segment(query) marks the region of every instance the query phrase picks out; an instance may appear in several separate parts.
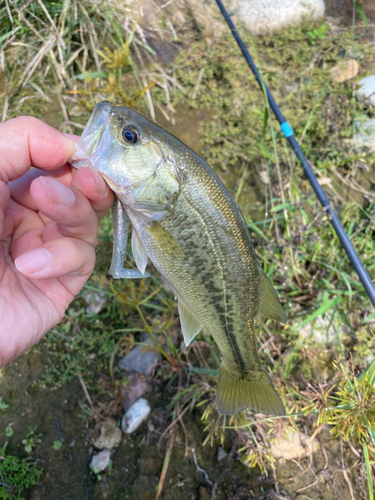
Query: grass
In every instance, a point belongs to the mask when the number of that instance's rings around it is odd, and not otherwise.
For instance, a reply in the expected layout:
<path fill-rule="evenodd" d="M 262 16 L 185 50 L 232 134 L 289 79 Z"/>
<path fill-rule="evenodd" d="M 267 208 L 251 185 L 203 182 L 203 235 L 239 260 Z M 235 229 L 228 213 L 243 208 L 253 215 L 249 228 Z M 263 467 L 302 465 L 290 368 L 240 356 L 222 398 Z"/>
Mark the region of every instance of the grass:
<path fill-rule="evenodd" d="M 31 459 L 20 459 L 19 457 L 7 454 L 5 446 L 0 449 L 0 498 L 3 500 L 22 500 L 21 494 L 31 486 L 33 486 L 37 484 L 42 474 L 43 470 L 39 463 Z"/>
<path fill-rule="evenodd" d="M 144 72 L 136 69 L 153 56 L 135 19 L 124 25 L 125 13 L 114 15 L 109 1 L 100 9 L 91 2 L 33 2 L 22 10 L 9 0 L 10 17 L 4 5 L 0 14 L 0 40 L 7 80 L 2 100 L 5 118 L 28 111 L 41 117 L 51 96 L 46 87 L 51 84 L 58 98 L 63 130 L 79 131 L 94 103 L 106 97 L 151 113 L 159 106 L 170 120 L 181 106 L 208 110 L 213 119 L 203 122 L 198 131 L 205 159 L 215 169 L 243 209 L 261 264 L 279 293 L 288 317 L 287 325 L 257 321 L 260 359 L 271 371 L 289 414 L 286 418 L 258 418 L 246 412 L 227 420 L 216 412 L 214 389 L 220 362 L 218 350 L 210 337 L 202 334 L 187 349 L 182 345 L 176 303 L 153 268 L 150 280 L 114 281 L 108 276 L 112 242 L 110 217 L 103 221 L 96 250 L 98 259 L 94 275 L 66 313 L 64 320 L 50 332 L 38 348 L 47 353 L 48 367 L 39 383 L 56 388 L 80 375 L 89 391 L 96 410 L 86 409 L 94 418 L 119 415 L 118 390 L 125 382 L 116 361 L 143 339 L 144 332 L 152 335 L 161 360 L 154 374 L 164 389 L 164 400 L 169 406 L 171 423 L 165 431 L 169 434 L 182 416 L 194 410 L 201 412 L 206 431 L 206 443 L 223 442 L 228 431 L 235 429 L 244 463 L 268 472 L 275 466 L 270 448 L 272 440 L 297 429 L 306 429 L 316 436 L 327 425 L 335 439 L 350 440 L 361 454 L 368 481 L 369 498 L 373 498 L 374 426 L 374 316 L 371 305 L 334 232 L 266 106 L 262 95 L 230 36 L 208 45 L 205 41 L 192 42 L 190 33 L 179 32 L 179 38 L 190 42 L 167 71 L 152 61 Z M 357 118 L 374 116 L 374 110 L 354 100 L 352 80 L 341 84 L 332 81 L 330 68 L 355 53 L 362 66 L 374 56 L 373 47 L 353 38 L 352 31 L 318 24 L 286 30 L 257 40 L 241 32 L 264 77 L 334 205 L 347 232 L 371 275 L 375 279 L 374 196 L 371 176 L 374 155 L 363 149 L 355 149 L 351 140 Z M 98 314 L 87 311 L 86 293 L 96 291 L 106 302 Z M 256 203 L 249 203 L 247 198 L 252 185 L 258 193 Z M 128 81 L 133 86 L 129 102 L 123 90 Z"/>

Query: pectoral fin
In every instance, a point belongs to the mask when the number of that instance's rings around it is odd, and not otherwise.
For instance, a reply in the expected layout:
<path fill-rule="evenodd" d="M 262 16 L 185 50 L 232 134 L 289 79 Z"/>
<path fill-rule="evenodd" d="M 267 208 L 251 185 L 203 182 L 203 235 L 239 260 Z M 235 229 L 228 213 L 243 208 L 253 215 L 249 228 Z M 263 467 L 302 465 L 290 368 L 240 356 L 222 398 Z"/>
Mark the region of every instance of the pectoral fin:
<path fill-rule="evenodd" d="M 109 272 L 115 279 L 127 278 L 128 279 L 137 279 L 149 277 L 148 273 L 140 272 L 134 269 L 127 269 L 123 267 L 128 234 L 129 222 L 126 211 L 119 198 L 116 196 L 112 207 L 113 223 L 113 249 L 111 266 Z"/>
<path fill-rule="evenodd" d="M 131 243 L 133 256 L 135 260 L 137 267 L 143 276 L 147 265 L 148 259 L 148 255 L 137 233 L 133 226 L 132 232 L 132 236 Z"/>
<path fill-rule="evenodd" d="M 199 320 L 191 311 L 185 304 L 182 299 L 178 296 L 178 308 L 180 316 L 180 321 L 185 343 L 187 347 L 201 330 L 202 330 L 203 326 Z"/>
<path fill-rule="evenodd" d="M 274 319 L 284 323 L 286 322 L 286 318 L 285 313 L 278 297 L 277 293 L 266 275 L 263 270 L 259 267 L 260 281 L 260 300 L 257 315 L 262 317 Z"/>

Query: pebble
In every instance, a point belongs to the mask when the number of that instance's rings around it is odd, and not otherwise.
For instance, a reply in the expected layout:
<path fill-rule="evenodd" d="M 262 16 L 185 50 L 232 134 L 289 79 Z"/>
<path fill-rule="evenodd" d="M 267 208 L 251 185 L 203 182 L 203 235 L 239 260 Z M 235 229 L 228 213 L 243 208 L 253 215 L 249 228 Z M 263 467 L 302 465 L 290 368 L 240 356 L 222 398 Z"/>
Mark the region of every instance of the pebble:
<path fill-rule="evenodd" d="M 375 75 L 371 75 L 363 78 L 357 83 L 360 87 L 355 93 L 359 101 L 364 101 L 368 104 L 375 106 Z"/>
<path fill-rule="evenodd" d="M 281 458 L 286 460 L 290 460 L 298 458 L 309 454 L 317 451 L 318 447 L 318 443 L 315 438 L 311 439 L 311 437 L 298 431 L 294 431 L 291 435 L 276 440 L 271 443 L 271 452 L 275 458 Z"/>
<path fill-rule="evenodd" d="M 372 151 L 375 151 L 375 118 L 371 119 L 364 115 L 359 117 L 355 121 L 355 125 L 356 131 L 353 137 L 353 141 L 354 146 L 360 148 L 364 146 L 368 148 Z"/>
<path fill-rule="evenodd" d="M 100 431 L 100 436 L 93 444 L 96 448 L 101 449 L 113 449 L 119 446 L 122 436 L 121 431 L 119 427 L 117 427 L 116 422 L 112 420 L 106 420 L 102 425 Z"/>
<path fill-rule="evenodd" d="M 102 311 L 106 304 L 106 300 L 105 295 L 106 294 L 94 291 L 88 291 L 83 293 L 83 295 L 87 305 L 86 311 L 90 313 L 98 314 Z"/>
<path fill-rule="evenodd" d="M 359 65 L 355 59 L 348 59 L 350 60 L 343 61 L 331 68 L 331 75 L 333 80 L 339 83 L 342 83 L 346 81 L 354 78 L 358 75 L 359 69 Z"/>
<path fill-rule="evenodd" d="M 111 453 L 110 450 L 106 449 L 93 456 L 92 459 L 90 466 L 92 470 L 96 473 L 99 473 L 105 470 L 108 466 L 110 462 L 110 457 Z"/>
<path fill-rule="evenodd" d="M 118 365 L 120 369 L 125 370 L 133 370 L 139 373 L 146 375 L 151 375 L 152 370 L 155 365 L 158 361 L 159 357 L 159 353 L 154 350 L 155 343 L 153 339 L 148 335 L 141 341 L 148 345 L 137 345 L 124 357 L 119 361 Z"/>
<path fill-rule="evenodd" d="M 124 433 L 129 434 L 135 431 L 148 416 L 151 410 L 149 402 L 144 398 L 139 398 L 127 411 L 124 416 L 122 420 L 121 427 Z"/>
<path fill-rule="evenodd" d="M 221 446 L 219 446 L 218 449 L 217 458 L 219 462 L 224 459 L 227 455 L 227 454 Z"/>

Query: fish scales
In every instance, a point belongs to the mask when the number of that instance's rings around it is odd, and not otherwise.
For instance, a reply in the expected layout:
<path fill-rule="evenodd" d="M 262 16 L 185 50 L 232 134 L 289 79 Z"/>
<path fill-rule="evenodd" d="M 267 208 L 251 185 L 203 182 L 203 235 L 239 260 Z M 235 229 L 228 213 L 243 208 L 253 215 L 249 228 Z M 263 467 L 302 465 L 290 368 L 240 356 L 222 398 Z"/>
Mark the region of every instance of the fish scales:
<path fill-rule="evenodd" d="M 73 160 L 75 166 L 89 165 L 99 170 L 120 199 L 133 226 L 134 237 L 140 240 L 140 246 L 132 245 L 133 251 L 142 247 L 155 266 L 174 290 L 178 298 L 182 329 L 188 344 L 203 326 L 212 335 L 222 355 L 222 361 L 217 396 L 218 410 L 225 414 L 232 414 L 247 408 L 263 413 L 283 414 L 284 408 L 266 372 L 259 362 L 254 331 L 254 317 L 258 314 L 283 320 L 284 315 L 276 293 L 258 263 L 246 223 L 238 206 L 210 167 L 182 142 L 171 134 L 126 107 L 116 107 L 107 103 L 100 103 L 95 109 L 81 139 L 83 145 Z M 127 144 L 127 138 L 132 138 L 129 131 L 133 131 L 139 145 Z"/>
<path fill-rule="evenodd" d="M 251 320 L 256 314 L 258 306 L 257 300 L 258 284 L 256 280 L 258 270 L 249 234 L 243 217 L 214 174 L 203 165 L 195 164 L 185 172 L 187 179 L 176 199 L 173 212 L 170 216 L 154 224 L 159 224 L 180 246 L 184 255 L 184 259 L 176 260 L 174 254 L 165 255 L 165 250 L 147 224 L 130 213 L 131 222 L 140 236 L 153 263 L 191 310 L 193 310 L 212 335 L 224 356 L 243 371 L 258 363 Z M 238 335 L 247 331 L 249 335 Z"/>

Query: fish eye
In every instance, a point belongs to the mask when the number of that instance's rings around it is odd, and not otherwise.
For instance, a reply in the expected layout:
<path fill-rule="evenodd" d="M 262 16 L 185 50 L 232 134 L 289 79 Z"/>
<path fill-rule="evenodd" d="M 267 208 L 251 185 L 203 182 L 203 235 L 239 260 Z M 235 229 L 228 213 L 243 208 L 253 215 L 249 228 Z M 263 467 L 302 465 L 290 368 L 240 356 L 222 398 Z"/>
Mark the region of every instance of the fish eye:
<path fill-rule="evenodd" d="M 140 138 L 140 133 L 134 126 L 128 125 L 126 126 L 125 126 L 122 132 L 122 136 L 125 142 L 129 143 L 134 144 L 138 142 Z"/>

